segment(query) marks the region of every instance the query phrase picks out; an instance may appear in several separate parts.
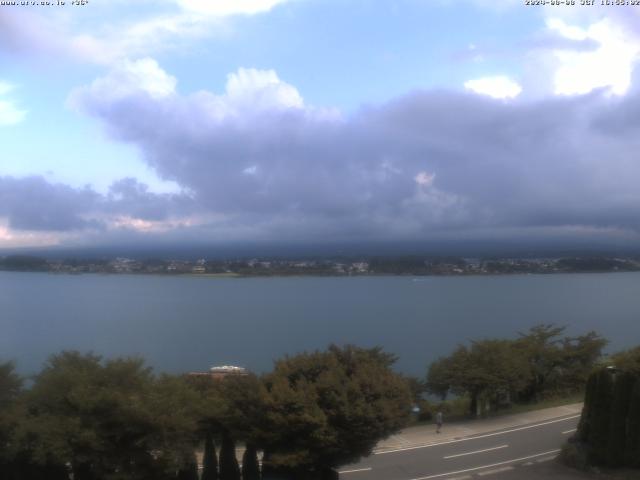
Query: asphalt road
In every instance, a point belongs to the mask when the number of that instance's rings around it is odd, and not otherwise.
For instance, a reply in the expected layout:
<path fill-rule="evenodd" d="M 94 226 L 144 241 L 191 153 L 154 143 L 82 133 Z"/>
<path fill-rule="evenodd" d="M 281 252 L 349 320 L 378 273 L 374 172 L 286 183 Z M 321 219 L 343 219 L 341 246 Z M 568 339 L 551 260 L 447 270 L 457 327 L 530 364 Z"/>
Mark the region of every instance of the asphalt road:
<path fill-rule="evenodd" d="M 479 435 L 444 441 L 440 443 L 406 448 L 376 453 L 356 464 L 341 468 L 340 473 L 340 480 L 431 480 L 483 478 L 488 475 L 512 471 L 551 460 L 556 457 L 561 447 L 575 430 L 580 415 L 571 415 L 533 424 L 509 428 Z"/>

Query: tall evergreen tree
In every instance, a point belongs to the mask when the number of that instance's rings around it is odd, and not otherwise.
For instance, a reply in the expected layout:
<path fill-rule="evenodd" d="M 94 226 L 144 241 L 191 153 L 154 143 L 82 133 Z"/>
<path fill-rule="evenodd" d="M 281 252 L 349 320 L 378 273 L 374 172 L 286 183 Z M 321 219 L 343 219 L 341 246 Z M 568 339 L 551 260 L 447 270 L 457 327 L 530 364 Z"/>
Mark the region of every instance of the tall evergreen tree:
<path fill-rule="evenodd" d="M 219 476 L 220 480 L 240 480 L 241 476 L 240 473 L 240 469 L 237 461 L 235 449 L 235 443 L 229 432 L 223 432 L 220 454 Z"/>
<path fill-rule="evenodd" d="M 639 374 L 629 398 L 630 406 L 627 425 L 627 443 L 625 449 L 625 461 L 628 466 L 640 468 L 640 376 Z"/>
<path fill-rule="evenodd" d="M 607 443 L 607 463 L 611 465 L 622 465 L 624 461 L 625 449 L 628 434 L 627 427 L 629 412 L 631 405 L 630 400 L 636 377 L 631 374 L 622 372 L 617 374 L 613 387 L 613 395 L 608 435 L 609 439 Z"/>
<path fill-rule="evenodd" d="M 198 471 L 197 462 L 195 454 L 186 459 L 185 460 L 184 465 L 180 469 L 177 474 L 177 480 L 198 480 Z"/>
<path fill-rule="evenodd" d="M 260 480 L 260 475 L 259 464 L 257 456 L 257 451 L 256 447 L 252 444 L 247 444 L 245 451 L 243 455 L 242 468 L 242 480 Z"/>
<path fill-rule="evenodd" d="M 203 471 L 201 480 L 218 480 L 218 465 L 215 446 L 212 433 L 208 431 L 205 438 L 205 443 L 203 461 Z"/>
<path fill-rule="evenodd" d="M 640 372 L 619 370 L 612 368 L 602 368 L 592 373 L 589 379 L 583 411 L 577 434 L 577 446 L 582 452 L 588 464 L 599 466 L 622 467 L 640 467 Z"/>

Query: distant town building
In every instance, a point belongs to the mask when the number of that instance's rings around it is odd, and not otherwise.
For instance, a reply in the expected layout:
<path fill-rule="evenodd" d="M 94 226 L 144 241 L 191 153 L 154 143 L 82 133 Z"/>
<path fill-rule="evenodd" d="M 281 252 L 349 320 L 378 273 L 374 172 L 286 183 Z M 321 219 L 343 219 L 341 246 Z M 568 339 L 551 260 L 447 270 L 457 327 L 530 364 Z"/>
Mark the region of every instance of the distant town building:
<path fill-rule="evenodd" d="M 243 367 L 228 365 L 224 365 L 222 366 L 214 366 L 210 368 L 208 372 L 189 372 L 188 375 L 195 377 L 208 377 L 214 380 L 222 379 L 228 376 L 245 376 L 250 373 Z"/>

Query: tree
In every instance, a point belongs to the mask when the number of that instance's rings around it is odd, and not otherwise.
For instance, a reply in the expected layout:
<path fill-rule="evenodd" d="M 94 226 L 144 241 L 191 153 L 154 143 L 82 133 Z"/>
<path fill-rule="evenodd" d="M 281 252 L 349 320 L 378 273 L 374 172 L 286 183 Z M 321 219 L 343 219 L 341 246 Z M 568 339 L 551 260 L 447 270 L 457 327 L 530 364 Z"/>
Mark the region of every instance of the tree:
<path fill-rule="evenodd" d="M 591 331 L 585 334 L 575 337 L 565 337 L 562 341 L 562 362 L 555 378 L 555 390 L 561 393 L 570 393 L 583 390 L 589 376 L 602 356 L 602 351 L 608 342 L 594 331 Z"/>
<path fill-rule="evenodd" d="M 264 416 L 267 398 L 267 392 L 265 386 L 258 377 L 252 374 L 238 376 L 229 376 L 217 383 L 218 394 L 221 400 L 220 411 L 220 429 L 233 439 L 255 444 L 266 427 L 264 423 Z"/>
<path fill-rule="evenodd" d="M 526 380 L 523 376 L 527 369 L 525 359 L 518 350 L 513 342 L 506 340 L 484 340 L 472 342 L 471 347 L 459 346 L 450 357 L 446 357 L 432 364 L 427 377 L 427 383 L 431 392 L 436 393 L 444 397 L 449 391 L 459 395 L 467 395 L 471 398 L 470 411 L 471 415 L 479 415 L 483 409 L 482 404 L 487 408 L 495 407 L 502 403 L 508 403 L 512 394 L 522 388 Z"/>
<path fill-rule="evenodd" d="M 16 440 L 24 452 L 28 452 L 31 461 L 37 465 L 70 464 L 75 480 L 112 480 L 128 478 L 166 478 L 177 470 L 194 450 L 197 418 L 191 408 L 198 396 L 180 378 L 165 376 L 156 379 L 141 359 L 117 359 L 104 362 L 97 355 L 64 352 L 51 357 L 41 372 L 36 376 L 34 385 L 25 397 L 26 417 L 17 430 Z"/>
<path fill-rule="evenodd" d="M 218 480 L 218 465 L 215 446 L 212 433 L 207 431 L 205 438 L 205 444 L 204 448 L 202 480 Z"/>
<path fill-rule="evenodd" d="M 543 324 L 532 327 L 527 334 L 520 334 L 520 338 L 517 342 L 519 350 L 526 356 L 529 367 L 528 377 L 530 382 L 519 393 L 520 399 L 525 401 L 534 400 L 539 400 L 542 396 L 550 394 L 566 394 L 582 390 L 589 374 L 602 354 L 602 350 L 606 344 L 606 340 L 593 331 L 577 337 L 561 337 L 566 327 L 559 327 L 552 324 Z"/>
<path fill-rule="evenodd" d="M 0 363 L 0 478 L 6 479 L 18 478 L 19 460 L 16 456 L 16 452 L 12 446 L 12 438 L 15 429 L 20 420 L 19 410 L 16 406 L 16 402 L 21 392 L 23 381 L 15 372 L 15 366 L 13 362 Z"/>
<path fill-rule="evenodd" d="M 427 391 L 427 386 L 425 382 L 418 378 L 411 376 L 403 376 L 407 384 L 411 394 L 412 400 L 415 404 L 419 403 L 423 398 L 423 394 Z"/>
<path fill-rule="evenodd" d="M 441 400 L 445 400 L 448 395 L 452 390 L 457 382 L 462 370 L 468 362 L 468 352 L 467 348 L 463 346 L 459 346 L 449 357 L 441 357 L 430 364 L 427 374 L 427 378 L 425 383 L 428 392 L 441 398 Z"/>
<path fill-rule="evenodd" d="M 639 346 L 614 354 L 611 358 L 613 364 L 617 369 L 628 372 L 636 373 L 640 373 L 640 346 Z"/>
<path fill-rule="evenodd" d="M 541 324 L 533 327 L 526 334 L 520 333 L 520 338 L 517 342 L 518 346 L 526 357 L 529 367 L 529 372 L 527 373 L 528 383 L 519 393 L 521 400 L 538 400 L 541 394 L 547 387 L 554 373 L 562 365 L 563 359 L 562 351 L 559 346 L 560 341 L 559 337 L 564 331 L 566 327 L 559 327 L 552 324 Z"/>
<path fill-rule="evenodd" d="M 16 399 L 21 392 L 23 383 L 23 379 L 15 373 L 15 364 L 12 362 L 6 362 L 4 363 L 0 363 L 0 412 L 5 411 Z"/>
<path fill-rule="evenodd" d="M 223 432 L 220 454 L 220 480 L 240 480 L 240 469 L 237 460 L 236 455 L 235 442 L 228 432 Z"/>
<path fill-rule="evenodd" d="M 266 426 L 260 438 L 265 451 L 263 462 L 266 470 L 275 468 L 316 472 L 350 462 L 370 453 L 377 442 L 403 427 L 409 418 L 411 394 L 403 378 L 390 369 L 396 358 L 378 348 L 363 349 L 352 346 L 338 347 L 332 344 L 327 351 L 301 354 L 277 361 L 273 372 L 265 377 L 267 396 L 265 416 Z"/>
<path fill-rule="evenodd" d="M 247 444 L 243 455 L 242 468 L 242 480 L 260 480 L 260 473 L 259 464 L 257 456 L 257 450 L 254 444 Z"/>
<path fill-rule="evenodd" d="M 471 401 L 470 410 L 472 414 L 480 412 L 480 404 L 484 403 L 486 407 L 498 406 L 502 403 L 508 404 L 513 400 L 526 402 L 539 400 L 543 395 L 572 393 L 583 389 L 589 374 L 598 361 L 606 341 L 593 331 L 577 337 L 560 337 L 566 328 L 550 324 L 536 325 L 516 340 L 487 340 L 471 342 L 470 348 L 461 344 L 449 357 L 441 357 L 430 365 L 427 375 L 427 391 L 444 399 L 448 393 L 469 395 Z"/>
<path fill-rule="evenodd" d="M 640 372 L 624 371 L 613 368 L 599 368 L 591 374 L 588 380 L 583 411 L 574 443 L 574 447 L 585 460 L 587 464 L 617 467 L 640 467 Z"/>
<path fill-rule="evenodd" d="M 195 455 L 191 454 L 184 459 L 183 464 L 178 471 L 176 476 L 176 480 L 198 480 L 198 472 L 197 461 Z"/>

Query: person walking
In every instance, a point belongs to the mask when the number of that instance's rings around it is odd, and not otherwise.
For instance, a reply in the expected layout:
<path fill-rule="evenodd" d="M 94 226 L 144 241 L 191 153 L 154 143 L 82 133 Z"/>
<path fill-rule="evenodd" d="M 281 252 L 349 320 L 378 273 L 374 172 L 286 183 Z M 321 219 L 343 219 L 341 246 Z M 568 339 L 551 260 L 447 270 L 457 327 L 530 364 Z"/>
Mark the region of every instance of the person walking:
<path fill-rule="evenodd" d="M 443 420 L 443 415 L 441 411 L 438 411 L 436 414 L 436 422 L 437 428 L 436 427 L 436 432 L 438 435 L 441 431 Z"/>

